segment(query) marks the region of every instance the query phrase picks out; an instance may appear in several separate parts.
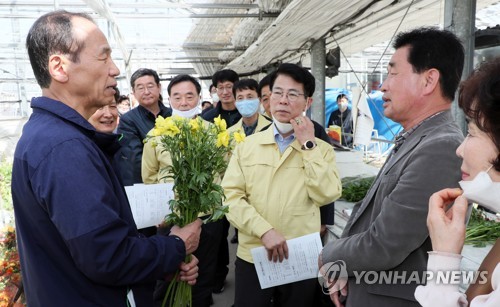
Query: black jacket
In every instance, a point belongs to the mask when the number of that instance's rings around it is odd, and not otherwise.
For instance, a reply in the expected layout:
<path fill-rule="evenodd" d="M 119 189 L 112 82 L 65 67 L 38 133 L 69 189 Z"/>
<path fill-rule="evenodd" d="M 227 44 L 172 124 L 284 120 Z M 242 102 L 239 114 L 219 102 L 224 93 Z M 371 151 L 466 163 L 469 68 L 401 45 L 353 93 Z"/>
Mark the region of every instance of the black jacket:
<path fill-rule="evenodd" d="M 353 141 L 353 136 L 348 136 L 345 134 L 353 134 L 353 124 L 352 113 L 351 109 L 346 109 L 343 113 L 338 110 L 331 113 L 327 126 L 336 125 L 341 127 L 342 145 L 352 147 Z"/>
<path fill-rule="evenodd" d="M 216 118 L 220 115 L 222 119 L 226 120 L 227 128 L 228 128 L 232 126 L 238 122 L 241 118 L 241 114 L 239 113 L 237 109 L 236 109 L 229 111 L 222 109 L 222 104 L 223 103 L 219 102 L 216 107 L 210 110 L 203 114 L 202 112 L 202 117 L 203 119 L 213 123 L 215 118 Z"/>
<path fill-rule="evenodd" d="M 124 185 L 129 186 L 138 183 L 142 183 L 141 169 L 141 165 L 143 149 L 143 141 L 150 130 L 154 127 L 156 118 L 152 113 L 145 108 L 139 105 L 138 107 L 131 110 L 123 115 L 120 120 L 117 133 L 122 135 L 120 141 L 121 149 L 116 153 L 115 157 Z M 163 103 L 159 102 L 160 110 L 159 115 L 166 118 L 172 115 L 171 109 L 163 105 Z"/>

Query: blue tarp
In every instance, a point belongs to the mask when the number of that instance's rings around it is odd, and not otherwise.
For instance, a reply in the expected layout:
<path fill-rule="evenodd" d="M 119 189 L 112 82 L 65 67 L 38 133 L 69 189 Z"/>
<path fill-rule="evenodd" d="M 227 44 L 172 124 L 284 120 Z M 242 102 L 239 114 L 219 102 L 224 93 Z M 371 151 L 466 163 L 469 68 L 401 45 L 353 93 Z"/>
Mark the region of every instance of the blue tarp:
<path fill-rule="evenodd" d="M 382 91 L 372 91 L 366 99 L 374 120 L 374 129 L 378 131 L 378 138 L 393 141 L 395 135 L 402 129 L 401 125 L 384 116 L 383 113 L 383 108 Z M 349 91 L 343 88 L 327 88 L 325 94 L 325 122 L 324 120 L 325 127 L 327 127 L 327 123 L 331 113 L 338 109 L 336 99 L 339 94 L 345 94 L 349 100 L 349 108 L 352 109 L 352 92 Z M 385 152 L 391 145 L 386 143 L 381 143 L 381 151 Z"/>

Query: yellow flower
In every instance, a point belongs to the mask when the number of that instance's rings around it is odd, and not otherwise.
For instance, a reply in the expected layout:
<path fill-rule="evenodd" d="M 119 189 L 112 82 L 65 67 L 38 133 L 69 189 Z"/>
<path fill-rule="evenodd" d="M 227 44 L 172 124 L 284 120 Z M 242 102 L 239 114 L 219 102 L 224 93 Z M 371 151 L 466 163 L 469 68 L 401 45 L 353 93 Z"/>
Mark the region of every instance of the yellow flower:
<path fill-rule="evenodd" d="M 237 142 L 235 143 L 240 143 L 244 141 L 246 136 L 244 133 L 236 132 L 234 132 L 233 136 L 235 141 Z"/>
<path fill-rule="evenodd" d="M 169 136 L 174 136 L 180 133 L 180 129 L 179 128 L 171 117 L 165 118 L 158 116 L 158 117 L 155 122 L 155 127 L 153 131 L 153 135 L 156 136 L 166 135 Z"/>
<path fill-rule="evenodd" d="M 161 116 L 158 116 L 155 121 L 155 126 L 152 132 L 153 137 L 154 136 L 158 136 L 163 135 L 166 131 L 166 122 L 165 124 L 166 119 Z"/>
<path fill-rule="evenodd" d="M 230 137 L 229 133 L 226 131 L 222 131 L 224 132 L 220 132 L 217 137 L 217 142 L 216 146 L 218 147 L 225 146 L 223 147 L 228 147 L 229 143 Z"/>
<path fill-rule="evenodd" d="M 190 122 L 191 131 L 193 132 L 197 132 L 200 128 L 200 125 L 198 120 L 196 119 L 191 119 Z"/>
<path fill-rule="evenodd" d="M 214 122 L 217 128 L 222 132 L 222 131 L 226 131 L 227 127 L 226 123 L 224 119 L 221 119 L 220 114 L 218 117 L 214 119 Z"/>

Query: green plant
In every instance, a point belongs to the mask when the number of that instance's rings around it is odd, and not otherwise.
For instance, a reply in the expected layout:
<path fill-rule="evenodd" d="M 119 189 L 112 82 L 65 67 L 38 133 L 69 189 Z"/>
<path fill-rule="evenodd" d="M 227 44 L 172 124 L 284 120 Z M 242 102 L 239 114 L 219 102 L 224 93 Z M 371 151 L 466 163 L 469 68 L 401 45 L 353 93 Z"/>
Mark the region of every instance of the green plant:
<path fill-rule="evenodd" d="M 374 181 L 375 177 L 347 177 L 342 180 L 342 194 L 341 198 L 349 202 L 357 202 L 363 199 Z"/>
<path fill-rule="evenodd" d="M 11 211 L 13 210 L 12 203 L 11 186 L 12 166 L 12 162 L 11 162 L 5 160 L 0 163 L 0 192 L 2 208 L 1 209 Z"/>
<path fill-rule="evenodd" d="M 224 198 L 224 191 L 216 179 L 227 168 L 227 161 L 226 157 L 230 154 L 232 141 L 238 142 L 244 140 L 244 135 L 237 132 L 230 134 L 226 129 L 226 122 L 219 117 L 214 119 L 214 124 L 208 124 L 199 117 L 191 120 L 175 116 L 166 118 L 159 116 L 156 120 L 152 134 L 158 141 L 156 146 L 161 146 L 162 150 L 168 152 L 172 163 L 166 167 L 166 178 L 173 178 L 175 199 L 170 200 L 169 204 L 172 212 L 166 219 L 167 224 L 185 226 L 198 218 L 199 214 L 203 213 L 211 216 L 203 222 L 215 221 L 223 217 L 227 210 L 227 206 L 222 205 Z M 162 306 L 166 305 L 169 298 L 169 306 L 176 307 L 192 306 L 191 293 L 191 288 L 186 282 L 177 280 L 179 272 L 177 272 L 168 287 Z M 191 256 L 187 254 L 185 262 L 190 262 Z"/>
<path fill-rule="evenodd" d="M 466 233 L 465 244 L 473 245 L 475 247 L 483 247 L 489 244 L 493 244 L 500 236 L 500 223 L 494 220 L 491 220 L 487 218 L 485 213 L 480 209 L 473 207 L 471 215 L 467 226 Z"/>

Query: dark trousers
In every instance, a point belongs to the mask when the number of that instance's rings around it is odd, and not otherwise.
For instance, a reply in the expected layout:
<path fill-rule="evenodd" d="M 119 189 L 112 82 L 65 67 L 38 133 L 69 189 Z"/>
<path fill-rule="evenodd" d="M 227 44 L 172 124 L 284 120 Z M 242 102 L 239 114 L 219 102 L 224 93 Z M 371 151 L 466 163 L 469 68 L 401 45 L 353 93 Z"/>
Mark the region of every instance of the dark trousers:
<path fill-rule="evenodd" d="M 198 249 L 193 253 L 199 260 L 198 266 L 199 270 L 196 284 L 192 288 L 192 307 L 206 307 L 210 306 L 211 302 L 218 255 L 217 255 L 222 234 L 222 227 L 223 225 L 221 221 L 217 221 L 203 224 Z M 163 300 L 168 286 L 168 282 L 158 282 L 155 292 L 155 298 L 156 306 L 160 306 Z"/>
<path fill-rule="evenodd" d="M 262 307 L 309 307 L 314 303 L 318 282 L 316 278 L 292 283 L 265 289 L 261 289 L 256 271 L 254 265 L 239 258 L 237 258 L 235 262 L 235 307 L 253 307 L 257 306 Z"/>
<path fill-rule="evenodd" d="M 214 290 L 220 290 L 224 284 L 227 275 L 229 271 L 228 264 L 229 266 L 229 254 L 228 241 L 227 239 L 229 231 L 230 225 L 225 216 L 219 221 L 222 225 L 222 233 L 219 246 L 218 254 L 217 265 L 214 282 Z"/>

